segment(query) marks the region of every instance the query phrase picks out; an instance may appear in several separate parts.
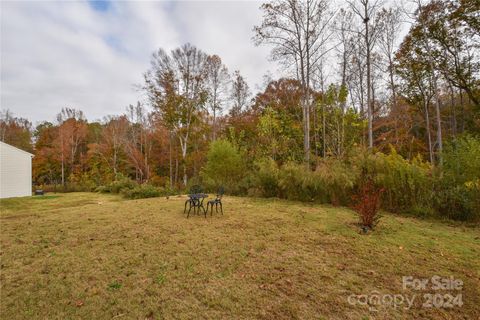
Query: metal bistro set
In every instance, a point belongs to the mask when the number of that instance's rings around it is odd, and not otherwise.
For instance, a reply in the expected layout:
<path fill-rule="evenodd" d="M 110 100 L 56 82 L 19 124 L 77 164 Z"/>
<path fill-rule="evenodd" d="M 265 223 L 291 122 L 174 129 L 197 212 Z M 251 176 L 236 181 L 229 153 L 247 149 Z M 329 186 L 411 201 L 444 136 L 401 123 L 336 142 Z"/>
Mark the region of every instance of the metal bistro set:
<path fill-rule="evenodd" d="M 198 185 L 193 185 L 189 191 L 188 198 L 185 202 L 184 213 L 187 213 L 187 218 L 188 218 L 193 207 L 194 214 L 199 214 L 202 209 L 206 219 L 208 210 L 210 209 L 210 215 L 214 214 L 213 213 L 213 205 L 218 214 L 218 207 L 220 207 L 221 214 L 223 215 L 223 211 L 222 198 L 225 191 L 223 187 L 220 187 L 217 192 L 215 199 L 207 201 L 207 208 L 204 207 L 204 201 L 208 196 L 208 194 L 204 193 L 202 187 Z M 188 212 L 187 209 L 187 204 L 188 206 Z"/>

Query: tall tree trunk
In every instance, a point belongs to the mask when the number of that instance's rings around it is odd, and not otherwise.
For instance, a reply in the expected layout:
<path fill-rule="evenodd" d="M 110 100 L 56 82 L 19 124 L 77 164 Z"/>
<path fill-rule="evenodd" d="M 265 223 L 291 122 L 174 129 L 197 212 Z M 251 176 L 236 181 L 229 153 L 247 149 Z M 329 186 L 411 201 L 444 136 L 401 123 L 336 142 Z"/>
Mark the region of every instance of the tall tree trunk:
<path fill-rule="evenodd" d="M 61 173 L 62 187 L 66 188 L 65 187 L 65 168 L 64 151 L 64 142 L 63 133 L 61 133 Z M 60 129 L 61 131 L 61 128 Z"/>
<path fill-rule="evenodd" d="M 170 188 L 173 189 L 173 182 L 174 184 L 173 177 L 173 166 L 172 149 L 173 139 L 172 132 L 170 129 L 169 134 L 169 170 L 170 184 Z"/>
<path fill-rule="evenodd" d="M 464 131 L 465 127 L 465 116 L 464 118 L 465 112 L 464 107 L 463 94 L 461 89 L 459 89 L 460 103 L 460 133 L 462 133 Z"/>
<path fill-rule="evenodd" d="M 186 140 L 181 143 L 182 158 L 183 170 L 183 182 L 184 186 L 187 186 L 187 166 L 186 161 L 187 149 L 187 145 Z"/>
<path fill-rule="evenodd" d="M 62 186 L 65 187 L 65 179 L 64 158 L 63 151 L 62 151 L 61 168 L 61 174 Z"/>
<path fill-rule="evenodd" d="M 429 154 L 430 161 L 433 165 L 434 161 L 433 152 L 431 134 L 430 124 L 428 106 L 428 102 L 425 102 L 424 105 L 425 117 L 426 121 L 427 139 L 428 142 Z"/>
<path fill-rule="evenodd" d="M 320 88 L 322 92 L 321 102 L 322 108 L 322 155 L 324 159 L 326 156 L 326 123 L 325 102 L 325 85 L 323 73 L 323 64 L 321 65 L 320 80 Z"/>
<path fill-rule="evenodd" d="M 179 166 L 178 155 L 176 155 L 175 160 L 175 184 L 179 183 L 178 182 L 178 178 Z"/>
<path fill-rule="evenodd" d="M 317 156 L 318 156 L 318 152 L 317 148 L 318 142 L 317 136 L 318 138 L 317 127 L 317 113 L 316 106 L 314 103 L 313 108 L 313 135 L 314 151 L 314 155 Z"/>
<path fill-rule="evenodd" d="M 369 23 L 368 8 L 368 0 L 364 6 L 365 20 L 364 18 L 365 28 L 365 36 L 366 52 L 367 58 L 366 56 L 367 70 L 367 102 L 368 124 L 368 145 L 369 149 L 373 149 L 373 114 L 371 96 L 371 70 L 370 51 L 369 26 L 368 21 Z"/>
<path fill-rule="evenodd" d="M 217 140 L 216 139 L 216 129 L 217 131 L 216 126 L 216 111 L 215 109 L 217 108 L 214 108 L 213 113 L 213 141 Z"/>
<path fill-rule="evenodd" d="M 303 119 L 304 141 L 304 152 L 305 162 L 308 164 L 310 160 L 310 111 L 308 99 L 306 96 L 303 100 Z"/>
<path fill-rule="evenodd" d="M 325 103 L 322 103 L 322 131 L 323 149 L 323 156 L 325 159 L 326 155 L 326 118 L 325 107 Z"/>
<path fill-rule="evenodd" d="M 435 111 L 436 113 L 437 131 L 438 154 L 439 164 L 442 165 L 442 156 L 443 148 L 442 133 L 441 120 L 440 105 L 439 96 L 437 88 L 437 82 L 435 74 L 433 77 L 435 94 Z"/>
<path fill-rule="evenodd" d="M 398 146 L 398 120 L 397 103 L 396 90 L 394 78 L 394 66 L 392 58 L 390 53 L 388 57 L 389 61 L 389 79 L 392 95 L 392 107 L 391 105 L 392 110 L 391 110 L 394 116 L 394 129 L 395 141 L 395 145 Z"/>
<path fill-rule="evenodd" d="M 432 55 L 430 54 L 431 50 L 430 49 L 430 45 L 427 38 L 427 40 L 425 40 L 426 52 L 428 60 L 429 66 L 432 72 L 431 79 L 433 86 L 435 103 L 435 107 L 437 127 L 437 137 L 438 149 L 439 153 L 438 155 L 440 166 L 442 163 L 442 154 L 443 150 L 442 133 L 441 123 L 440 104 L 437 82 L 437 77 L 435 71 Z M 423 30 L 425 34 L 429 34 L 424 25 Z M 419 10 L 421 11 L 422 7 L 419 1 Z"/>
<path fill-rule="evenodd" d="M 343 156 L 344 145 L 345 135 L 345 116 L 346 102 L 346 98 L 345 96 L 345 100 L 341 102 L 341 112 L 342 116 L 341 131 L 341 152 Z M 347 55 L 345 47 L 344 46 L 342 65 L 342 75 L 341 87 L 340 89 L 342 93 L 347 87 L 346 81 L 347 61 Z"/>
<path fill-rule="evenodd" d="M 113 167 L 114 175 L 116 178 L 117 172 L 117 152 L 116 147 L 114 147 L 113 160 Z"/>
<path fill-rule="evenodd" d="M 457 133 L 457 126 L 456 111 L 455 92 L 453 86 L 450 86 L 451 105 L 452 113 L 452 119 L 451 123 L 452 129 L 452 135 L 455 137 Z"/>

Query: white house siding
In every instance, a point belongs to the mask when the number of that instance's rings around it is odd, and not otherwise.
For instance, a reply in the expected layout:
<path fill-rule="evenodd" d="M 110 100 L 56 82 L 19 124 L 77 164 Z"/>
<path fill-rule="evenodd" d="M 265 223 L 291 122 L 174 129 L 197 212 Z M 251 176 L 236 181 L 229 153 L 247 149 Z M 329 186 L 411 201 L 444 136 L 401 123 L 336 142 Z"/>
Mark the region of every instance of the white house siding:
<path fill-rule="evenodd" d="M 5 198 L 27 196 L 32 196 L 32 154 L 7 144 L 0 141 L 0 198 Z"/>

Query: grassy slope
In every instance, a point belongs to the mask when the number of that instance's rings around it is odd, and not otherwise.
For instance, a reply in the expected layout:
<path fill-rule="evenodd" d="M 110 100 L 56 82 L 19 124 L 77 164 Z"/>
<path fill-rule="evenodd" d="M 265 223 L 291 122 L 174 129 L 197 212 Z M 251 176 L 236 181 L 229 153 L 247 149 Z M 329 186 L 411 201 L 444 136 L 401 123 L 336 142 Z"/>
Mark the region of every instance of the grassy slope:
<path fill-rule="evenodd" d="M 346 209 L 275 200 L 226 197 L 225 202 L 226 216 L 184 218 L 182 211 L 184 198 L 179 197 L 124 201 L 114 196 L 82 193 L 40 198 L 22 198 L 1 201 L 1 318 L 100 319 L 170 318 L 187 319 L 199 318 L 330 319 L 390 319 L 419 318 L 450 319 L 457 318 L 480 319 L 480 229 L 385 215 L 377 231 L 367 236 L 358 234 L 353 213 Z M 412 294 L 416 292 L 402 290 L 402 275 L 412 275 L 423 279 L 435 275 L 460 277 L 464 282 L 463 297 L 465 305 L 454 310 L 426 309 L 416 306 L 409 311 L 384 307 L 373 313 L 364 306 L 351 306 L 346 302 L 349 294 L 368 294 L 375 290 L 385 294 Z"/>

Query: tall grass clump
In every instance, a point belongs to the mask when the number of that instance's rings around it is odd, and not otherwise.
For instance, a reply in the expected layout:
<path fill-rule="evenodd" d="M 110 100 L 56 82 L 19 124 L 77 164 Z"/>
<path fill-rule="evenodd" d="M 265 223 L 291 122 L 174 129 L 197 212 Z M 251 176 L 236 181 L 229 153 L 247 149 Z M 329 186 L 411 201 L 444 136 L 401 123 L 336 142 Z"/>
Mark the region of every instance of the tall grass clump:
<path fill-rule="evenodd" d="M 325 203 L 330 203 L 336 205 L 348 205 L 350 202 L 352 193 L 353 193 L 358 183 L 361 171 L 361 167 L 357 163 L 335 158 L 326 158 L 319 163 L 314 173 L 319 185 L 319 189 L 321 192 L 320 199 Z"/>
<path fill-rule="evenodd" d="M 298 164 L 290 162 L 285 164 L 280 168 L 279 173 L 278 185 L 280 190 L 280 196 L 290 200 L 309 201 L 313 201 L 317 199 L 319 194 L 318 186 L 312 172 L 306 168 L 304 164 Z"/>
<path fill-rule="evenodd" d="M 279 169 L 279 179 L 278 183 L 280 191 L 280 196 L 291 200 L 308 201 L 312 201 L 322 203 L 330 203 L 336 205 L 342 204 L 347 206 L 358 178 L 358 168 L 355 167 L 349 168 L 342 160 L 332 158 L 321 160 L 318 165 L 315 171 L 311 171 L 303 164 L 287 163 Z"/>
<path fill-rule="evenodd" d="M 103 186 L 100 186 L 96 188 L 96 192 L 117 194 L 124 190 L 128 189 L 132 189 L 138 186 L 138 184 L 134 181 L 127 177 L 120 174 L 118 174 L 115 180 L 110 183 Z"/>
<path fill-rule="evenodd" d="M 442 165 L 436 173 L 437 177 L 436 193 L 435 202 L 436 210 L 444 216 L 451 219 L 476 221 L 480 221 L 480 139 L 470 136 L 465 136 L 452 141 L 446 144 L 443 155 Z"/>
<path fill-rule="evenodd" d="M 131 189 L 122 189 L 121 193 L 124 198 L 133 199 L 139 199 L 157 197 L 161 196 L 164 194 L 163 189 L 151 185 L 145 184 L 141 184 L 143 185 L 138 185 Z"/>
<path fill-rule="evenodd" d="M 249 194 L 254 195 L 259 195 L 265 197 L 280 197 L 279 178 L 279 168 L 277 164 L 273 159 L 269 158 L 262 158 L 255 163 L 254 168 L 251 174 L 252 178 L 251 178 L 253 186 L 250 189 Z"/>
<path fill-rule="evenodd" d="M 409 160 L 405 159 L 392 149 L 390 154 L 378 153 L 367 155 L 362 164 L 363 168 L 374 180 L 377 185 L 384 190 L 384 194 L 382 198 L 381 207 L 386 210 L 394 212 L 413 213 L 424 215 L 431 213 L 431 205 L 433 186 L 432 168 L 430 164 L 419 157 Z"/>

